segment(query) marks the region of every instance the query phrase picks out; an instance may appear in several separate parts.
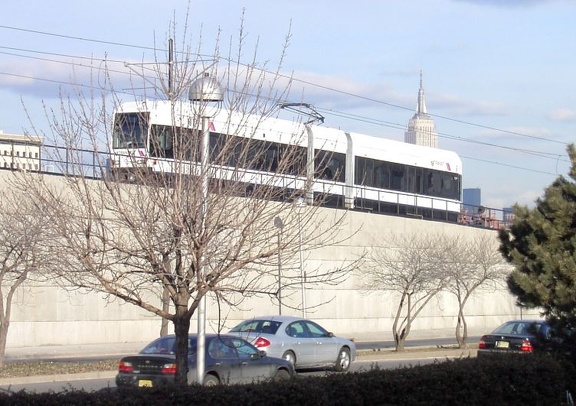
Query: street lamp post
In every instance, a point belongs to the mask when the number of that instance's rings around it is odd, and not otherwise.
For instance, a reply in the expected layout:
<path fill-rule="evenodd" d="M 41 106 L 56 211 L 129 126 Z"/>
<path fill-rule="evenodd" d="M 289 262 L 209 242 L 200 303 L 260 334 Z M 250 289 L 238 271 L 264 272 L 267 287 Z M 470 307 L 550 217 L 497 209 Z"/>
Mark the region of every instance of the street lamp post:
<path fill-rule="evenodd" d="M 306 206 L 306 202 L 303 197 L 296 198 L 295 204 L 298 208 L 298 224 L 299 246 L 299 265 L 300 269 L 301 289 L 302 313 L 302 317 L 306 319 L 306 298 L 305 283 L 306 275 L 303 268 L 303 262 L 302 239 L 302 231 L 301 215 L 300 211 L 302 207 Z"/>
<path fill-rule="evenodd" d="M 274 220 L 274 226 L 279 229 L 278 234 L 278 294 L 277 292 L 279 311 L 279 315 L 283 314 L 282 313 L 282 288 L 281 273 L 282 269 L 281 250 L 281 244 L 282 230 L 284 226 L 282 219 L 277 215 Z"/>
<path fill-rule="evenodd" d="M 200 174 L 202 182 L 201 195 L 202 200 L 200 217 L 201 219 L 201 233 L 205 235 L 206 221 L 208 210 L 209 178 L 208 174 L 209 156 L 209 137 L 210 133 L 209 122 L 210 116 L 207 111 L 207 103 L 221 103 L 224 98 L 223 90 L 215 79 L 210 77 L 208 73 L 205 74 L 193 82 L 189 90 L 189 100 L 200 104 L 200 115 L 202 122 L 202 133 L 200 153 Z M 206 304 L 206 297 L 204 292 L 198 304 L 197 353 L 197 381 L 201 386 L 204 380 L 205 366 L 205 346 Z M 205 273 L 205 259 L 203 254 L 200 259 L 200 265 L 198 271 L 198 280 L 204 285 Z"/>

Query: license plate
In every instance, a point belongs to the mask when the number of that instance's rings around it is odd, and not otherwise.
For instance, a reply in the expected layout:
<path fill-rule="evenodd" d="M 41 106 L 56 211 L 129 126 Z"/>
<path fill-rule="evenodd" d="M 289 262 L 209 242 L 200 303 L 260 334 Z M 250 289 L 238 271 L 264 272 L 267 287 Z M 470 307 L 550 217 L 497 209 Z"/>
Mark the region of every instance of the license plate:
<path fill-rule="evenodd" d="M 505 349 L 509 348 L 509 342 L 507 341 L 496 341 L 495 343 L 495 347 L 498 348 L 503 348 Z"/>
<path fill-rule="evenodd" d="M 138 383 L 138 387 L 152 387 L 153 385 L 153 384 L 151 380 L 139 380 Z"/>

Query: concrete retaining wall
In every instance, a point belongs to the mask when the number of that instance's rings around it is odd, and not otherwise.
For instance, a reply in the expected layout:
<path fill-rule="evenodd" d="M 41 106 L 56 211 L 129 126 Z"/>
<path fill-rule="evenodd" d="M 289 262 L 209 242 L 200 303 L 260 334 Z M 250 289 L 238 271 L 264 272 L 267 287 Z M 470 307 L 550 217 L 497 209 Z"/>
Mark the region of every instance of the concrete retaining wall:
<path fill-rule="evenodd" d="M 29 284 L 21 289 L 16 296 L 8 337 L 8 347 L 131 342 L 147 341 L 158 336 L 160 329 L 160 319 L 135 306 L 122 303 L 115 299 L 105 299 L 97 294 L 64 289 L 45 283 L 41 284 Z M 344 282 L 336 286 L 314 286 L 306 289 L 306 316 L 315 320 L 337 334 L 360 339 L 390 340 L 394 313 L 398 295 L 382 291 L 367 294 L 359 288 L 362 274 L 360 269 Z M 355 259 L 367 247 L 378 244 L 386 233 L 456 233 L 464 238 L 473 238 L 480 233 L 488 233 L 496 238 L 496 231 L 415 219 L 356 212 L 350 212 L 340 230 L 342 237 L 353 236 L 338 245 L 328 246 L 306 254 L 304 268 L 333 267 L 345 261 Z M 515 306 L 515 299 L 507 291 L 503 282 L 498 288 L 477 291 L 467 304 L 466 313 L 471 335 L 491 330 L 503 321 L 521 316 L 521 310 Z M 432 300 L 412 326 L 411 336 L 446 335 L 453 331 L 456 323 L 457 303 L 452 295 L 445 292 Z M 267 298 L 246 299 L 238 308 L 232 309 L 219 305 L 209 298 L 207 306 L 208 331 L 226 330 L 242 320 L 257 315 L 278 313 L 278 305 Z M 290 310 L 290 306 L 300 308 L 302 291 L 297 287 L 284 292 L 285 304 L 283 314 L 302 315 L 301 310 Z M 324 216 L 334 216 L 334 209 L 323 209 Z M 538 312 L 524 312 L 523 317 L 537 317 Z M 6 171 L 0 171 L 0 182 L 11 174 Z M 197 327 L 193 320 L 192 331 Z"/>

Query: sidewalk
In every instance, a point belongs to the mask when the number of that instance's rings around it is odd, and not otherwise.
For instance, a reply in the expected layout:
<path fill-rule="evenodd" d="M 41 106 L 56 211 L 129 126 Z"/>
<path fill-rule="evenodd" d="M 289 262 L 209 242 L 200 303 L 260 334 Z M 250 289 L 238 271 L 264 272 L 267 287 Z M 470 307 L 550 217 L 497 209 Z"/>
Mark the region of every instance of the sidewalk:
<path fill-rule="evenodd" d="M 67 358 L 98 357 L 107 357 L 114 358 L 137 353 L 150 342 L 128 342 L 126 343 L 111 343 L 89 344 L 63 345 L 42 346 L 34 347 L 23 347 L 7 348 L 5 355 L 5 362 L 18 361 Z"/>

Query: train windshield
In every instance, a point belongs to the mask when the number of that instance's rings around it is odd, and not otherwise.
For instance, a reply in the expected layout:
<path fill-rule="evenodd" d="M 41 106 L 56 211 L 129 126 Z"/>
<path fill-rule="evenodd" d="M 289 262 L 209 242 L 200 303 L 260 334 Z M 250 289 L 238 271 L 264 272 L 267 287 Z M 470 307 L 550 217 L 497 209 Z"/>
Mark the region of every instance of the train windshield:
<path fill-rule="evenodd" d="M 113 147 L 119 149 L 146 148 L 149 117 L 149 113 L 116 113 L 113 130 Z"/>

